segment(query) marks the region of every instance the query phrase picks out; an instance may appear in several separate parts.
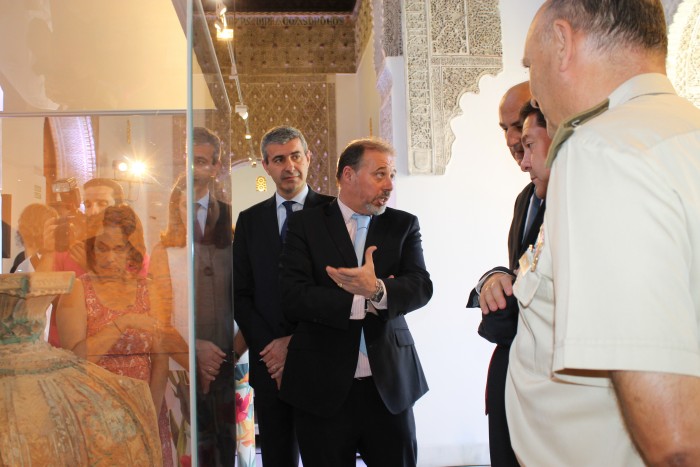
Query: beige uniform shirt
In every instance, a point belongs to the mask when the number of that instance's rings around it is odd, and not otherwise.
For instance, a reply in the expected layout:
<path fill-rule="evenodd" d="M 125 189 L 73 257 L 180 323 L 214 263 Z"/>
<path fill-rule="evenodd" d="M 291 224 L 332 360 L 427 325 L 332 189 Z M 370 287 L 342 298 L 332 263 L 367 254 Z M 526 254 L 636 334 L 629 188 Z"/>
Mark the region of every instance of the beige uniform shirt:
<path fill-rule="evenodd" d="M 514 289 L 521 306 L 518 333 L 512 347 L 506 393 L 507 415 L 514 449 L 524 465 L 639 465 L 643 464 L 626 433 L 607 370 L 666 372 L 700 376 L 700 111 L 676 95 L 666 76 L 649 73 L 630 79 L 611 94 L 609 110 L 577 128 L 569 140 L 565 142 L 552 166 L 543 231 L 536 267 L 522 268 Z"/>

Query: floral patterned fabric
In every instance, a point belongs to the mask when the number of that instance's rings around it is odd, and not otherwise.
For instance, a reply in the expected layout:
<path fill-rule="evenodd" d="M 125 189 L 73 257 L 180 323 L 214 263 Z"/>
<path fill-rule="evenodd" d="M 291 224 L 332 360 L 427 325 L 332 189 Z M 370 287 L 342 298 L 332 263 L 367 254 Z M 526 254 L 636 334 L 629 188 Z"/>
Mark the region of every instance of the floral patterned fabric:
<path fill-rule="evenodd" d="M 69 351 L 54 348 L 45 342 L 0 345 L 0 427 L 0 465 L 17 466 L 22 465 L 109 466 L 120 465 L 161 466 L 161 446 L 156 431 L 156 415 L 150 400 L 150 391 L 144 382 L 115 375 L 89 362 L 81 360 Z"/>
<path fill-rule="evenodd" d="M 153 345 L 153 333 L 132 329 L 125 329 L 120 339 L 110 348 L 109 352 L 98 360 L 98 365 L 113 373 L 149 382 L 151 370 L 150 352 Z M 93 336 L 120 316 L 129 313 L 150 313 L 150 305 L 146 280 L 142 278 L 137 279 L 137 289 L 135 303 L 122 310 L 117 310 L 104 306 L 97 297 L 90 274 L 84 274 L 80 279 L 84 286 L 85 299 L 87 311 L 87 337 Z M 159 410 L 158 425 L 162 448 L 163 466 L 168 467 L 174 466 L 171 443 L 170 423 L 165 400 Z"/>
<path fill-rule="evenodd" d="M 238 467 L 254 467 L 256 463 L 255 436 L 254 412 L 253 397 L 253 389 L 249 383 L 249 363 L 239 361 L 236 366 L 234 372 L 236 383 L 236 431 Z"/>

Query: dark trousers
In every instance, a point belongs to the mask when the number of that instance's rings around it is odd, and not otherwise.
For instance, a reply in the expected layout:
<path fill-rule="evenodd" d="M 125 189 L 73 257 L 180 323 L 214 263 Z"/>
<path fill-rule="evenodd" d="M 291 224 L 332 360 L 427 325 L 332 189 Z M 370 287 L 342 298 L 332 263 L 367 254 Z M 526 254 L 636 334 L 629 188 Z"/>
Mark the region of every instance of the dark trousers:
<path fill-rule="evenodd" d="M 417 459 L 417 446 L 415 424 L 412 407 L 397 415 L 389 413 L 381 398 L 371 377 L 354 381 L 349 395 L 339 412 L 328 418 L 318 416 L 295 409 L 295 420 L 300 451 L 304 467 L 354 467 L 356 463 L 356 455 L 358 451 L 368 467 L 415 467 Z"/>
<path fill-rule="evenodd" d="M 491 462 L 491 467 L 515 467 L 519 466 L 511 444 L 505 409 L 505 389 L 510 348 L 509 346 L 498 345 L 494 351 L 489 367 L 487 379 L 487 409 L 489 425 L 489 443 Z"/>
<path fill-rule="evenodd" d="M 205 395 L 201 393 L 197 393 L 198 457 L 200 467 L 234 467 L 236 456 L 235 394 L 235 384 L 233 374 L 233 366 L 229 364 L 223 364 L 216 381 L 211 385 L 209 393 Z"/>
<path fill-rule="evenodd" d="M 265 467 L 297 467 L 299 463 L 299 451 L 294 428 L 294 415 L 292 407 L 279 399 L 276 391 L 262 391 L 255 393 L 254 401 L 259 431 L 259 441 L 262 457 L 262 462 Z"/>

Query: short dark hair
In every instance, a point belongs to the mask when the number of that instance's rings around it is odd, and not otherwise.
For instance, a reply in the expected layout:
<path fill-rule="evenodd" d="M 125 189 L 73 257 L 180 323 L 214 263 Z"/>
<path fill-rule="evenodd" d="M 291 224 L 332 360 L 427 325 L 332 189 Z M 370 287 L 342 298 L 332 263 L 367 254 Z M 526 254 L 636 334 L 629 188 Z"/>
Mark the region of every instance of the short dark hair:
<path fill-rule="evenodd" d="M 537 125 L 543 128 L 547 129 L 547 123 L 543 113 L 539 108 L 533 106 L 531 102 L 527 101 L 520 110 L 519 115 L 519 125 L 522 127 L 525 121 L 530 115 L 535 114 L 536 118 Z"/>
<path fill-rule="evenodd" d="M 124 203 L 124 192 L 122 187 L 119 183 L 114 180 L 106 178 L 94 178 L 87 181 L 83 186 L 84 190 L 91 187 L 95 187 L 102 186 L 107 187 L 112 189 L 112 196 L 115 202 L 115 205 L 120 205 Z"/>
<path fill-rule="evenodd" d="M 193 127 L 193 146 L 210 144 L 214 149 L 214 152 L 212 158 L 212 163 L 215 164 L 219 161 L 221 148 L 221 140 L 214 132 L 204 127 Z"/>
<path fill-rule="evenodd" d="M 110 206 L 105 209 L 102 221 L 102 227 L 118 227 L 122 233 L 128 248 L 127 257 L 127 270 L 131 273 L 135 275 L 143 268 L 146 251 L 142 225 L 138 217 L 131 207 L 127 205 L 122 205 L 118 206 Z M 95 264 L 95 244 L 96 236 L 91 236 L 86 240 L 85 245 L 87 266 L 89 270 L 94 272 Z"/>
<path fill-rule="evenodd" d="M 574 30 L 584 31 L 590 35 L 596 47 L 600 50 L 613 49 L 617 44 L 661 53 L 666 57 L 668 45 L 667 30 L 663 6 L 660 0 L 549 0 L 544 10 L 550 19 L 562 18 L 568 21 Z"/>
<path fill-rule="evenodd" d="M 350 142 L 344 149 L 339 157 L 336 175 L 336 179 L 340 181 L 343 171 L 346 166 L 350 166 L 355 171 L 359 170 L 365 150 L 375 150 L 384 153 L 395 155 L 395 150 L 390 144 L 378 138 L 371 138 L 358 139 Z"/>
<path fill-rule="evenodd" d="M 262 158 L 267 164 L 268 160 L 268 156 L 266 151 L 268 144 L 285 144 L 294 139 L 299 139 L 305 153 L 308 151 L 308 145 L 301 131 L 291 126 L 278 126 L 268 130 L 263 136 L 261 140 L 260 147 Z"/>

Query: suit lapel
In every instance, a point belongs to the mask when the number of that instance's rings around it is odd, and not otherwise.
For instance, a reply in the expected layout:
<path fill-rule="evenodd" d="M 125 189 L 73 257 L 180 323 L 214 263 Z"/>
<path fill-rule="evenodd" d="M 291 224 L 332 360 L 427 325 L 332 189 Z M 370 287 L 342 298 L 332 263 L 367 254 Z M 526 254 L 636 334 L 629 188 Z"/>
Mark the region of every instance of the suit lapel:
<path fill-rule="evenodd" d="M 526 223 L 528 211 L 530 206 L 530 202 L 533 194 L 534 186 L 531 186 L 531 188 L 528 192 L 527 197 L 525 201 L 522 205 L 521 210 L 518 214 L 520 219 L 518 229 L 518 242 L 521 247 L 524 242 L 524 237 L 525 233 L 524 230 Z"/>
<path fill-rule="evenodd" d="M 530 231 L 526 233 L 521 249 L 523 254 L 530 245 L 535 245 L 543 219 L 544 214 L 546 207 L 546 202 L 544 199 L 533 221 Z"/>
<path fill-rule="evenodd" d="M 337 200 L 333 200 L 329 205 L 324 208 L 325 215 L 324 220 L 330 236 L 343 258 L 347 267 L 356 267 L 357 260 L 352 242 L 348 233 L 342 214 L 338 205 Z"/>
<path fill-rule="evenodd" d="M 279 233 L 279 229 L 277 216 L 276 199 L 275 195 L 274 195 L 265 202 L 259 221 L 260 223 L 260 232 L 262 232 L 262 243 L 272 250 L 274 254 L 278 256 L 281 251 L 281 243 Z"/>
<path fill-rule="evenodd" d="M 318 193 L 314 192 L 310 187 L 306 198 L 304 204 L 304 209 L 314 207 L 318 205 L 319 203 L 319 198 Z"/>
<path fill-rule="evenodd" d="M 366 250 L 369 246 L 376 246 L 378 251 L 380 250 L 385 238 L 389 234 L 389 230 L 386 219 L 386 212 L 381 215 L 373 215 L 369 227 L 364 249 Z M 374 258 L 376 264 L 377 258 Z M 363 264 L 365 262 L 363 257 Z"/>

